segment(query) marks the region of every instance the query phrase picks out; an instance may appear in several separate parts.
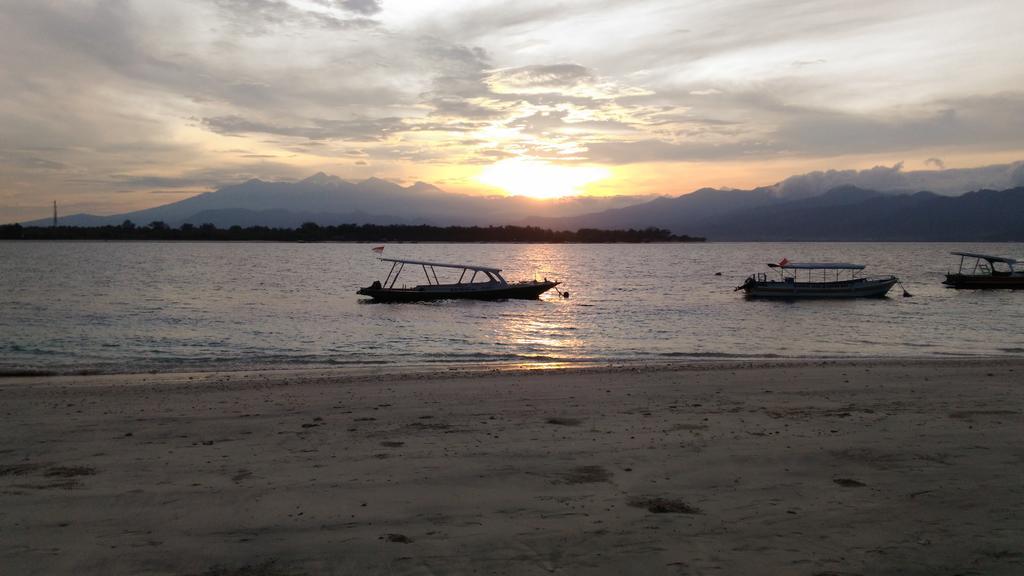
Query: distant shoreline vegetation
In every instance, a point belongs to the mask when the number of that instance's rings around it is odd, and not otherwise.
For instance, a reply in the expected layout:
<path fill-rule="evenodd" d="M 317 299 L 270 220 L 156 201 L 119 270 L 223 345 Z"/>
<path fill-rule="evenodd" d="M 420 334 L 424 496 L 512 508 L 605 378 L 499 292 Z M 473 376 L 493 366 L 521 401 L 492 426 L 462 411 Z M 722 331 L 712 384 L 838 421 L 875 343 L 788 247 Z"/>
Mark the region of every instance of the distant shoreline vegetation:
<path fill-rule="evenodd" d="M 470 226 L 388 225 L 356 224 L 323 226 L 310 222 L 296 228 L 272 228 L 263 226 L 218 228 L 212 224 L 193 225 L 185 224 L 178 228 L 173 228 L 162 222 L 153 222 L 143 227 L 127 221 L 119 225 L 91 227 L 63 226 L 22 226 L 18 224 L 0 225 L 0 239 L 29 240 L 138 240 L 332 242 L 495 242 L 522 243 L 640 243 L 663 242 L 703 242 L 706 238 L 672 234 L 670 230 L 651 227 L 643 229 L 610 230 L 582 228 L 576 231 L 558 231 L 531 226 Z"/>

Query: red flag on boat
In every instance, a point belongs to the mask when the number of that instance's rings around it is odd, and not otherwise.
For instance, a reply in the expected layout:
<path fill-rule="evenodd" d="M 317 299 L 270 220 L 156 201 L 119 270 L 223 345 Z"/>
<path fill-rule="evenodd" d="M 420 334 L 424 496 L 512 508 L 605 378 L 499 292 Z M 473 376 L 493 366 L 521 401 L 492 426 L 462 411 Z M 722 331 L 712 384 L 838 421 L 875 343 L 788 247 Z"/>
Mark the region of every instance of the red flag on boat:
<path fill-rule="evenodd" d="M 373 247 L 372 250 L 373 251 L 379 254 L 383 253 L 385 247 L 383 246 L 376 246 L 378 247 Z"/>
<path fill-rule="evenodd" d="M 789 263 L 789 261 L 787 258 L 783 258 L 778 264 L 778 266 L 783 267 Z"/>

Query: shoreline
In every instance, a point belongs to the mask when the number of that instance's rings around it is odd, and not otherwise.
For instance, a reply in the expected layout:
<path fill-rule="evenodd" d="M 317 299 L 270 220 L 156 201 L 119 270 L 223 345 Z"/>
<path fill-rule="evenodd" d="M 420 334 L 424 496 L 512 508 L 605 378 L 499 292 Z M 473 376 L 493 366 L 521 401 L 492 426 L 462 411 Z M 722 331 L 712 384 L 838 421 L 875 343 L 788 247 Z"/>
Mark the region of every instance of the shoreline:
<path fill-rule="evenodd" d="M 0 383 L 0 435 L 0 572 L 15 574 L 136 574 L 211 576 L 294 576 L 324 574 L 832 574 L 1018 574 L 1024 571 L 1024 437 L 1024 359 L 887 359 L 720 362 L 575 370 L 343 376 L 331 372 L 244 373 L 96 376 Z"/>
<path fill-rule="evenodd" d="M 762 368 L 786 366 L 795 367 L 837 364 L 879 364 L 904 363 L 915 364 L 975 362 L 1004 363 L 1024 362 L 1024 355 L 1008 354 L 921 356 L 829 356 L 807 357 L 753 356 L 747 357 L 714 355 L 673 360 L 598 360 L 526 362 L 489 362 L 417 363 L 403 364 L 377 363 L 342 365 L 302 365 L 275 367 L 259 365 L 249 368 L 182 370 L 178 371 L 140 370 L 117 372 L 94 371 L 87 369 L 67 371 L 17 370 L 0 371 L 0 390 L 7 384 L 37 384 L 75 380 L 124 380 L 139 379 L 168 382 L 183 380 L 210 379 L 226 376 L 277 376 L 289 378 L 315 377 L 336 379 L 347 382 L 369 378 L 420 379 L 433 376 L 440 377 L 514 375 L 536 373 L 575 373 L 658 372 L 697 369 Z"/>

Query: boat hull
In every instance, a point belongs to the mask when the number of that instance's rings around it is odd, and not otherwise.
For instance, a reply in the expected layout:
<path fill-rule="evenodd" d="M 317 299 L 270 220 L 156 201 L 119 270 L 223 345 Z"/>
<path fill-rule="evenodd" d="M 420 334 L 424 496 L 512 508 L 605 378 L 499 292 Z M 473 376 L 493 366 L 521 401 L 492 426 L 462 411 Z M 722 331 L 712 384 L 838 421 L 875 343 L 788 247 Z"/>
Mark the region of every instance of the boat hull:
<path fill-rule="evenodd" d="M 947 274 L 946 278 L 943 282 L 947 287 L 959 289 L 1024 289 L 1024 275 L 1020 274 L 1006 275 L 981 275 L 959 274 Z"/>
<path fill-rule="evenodd" d="M 785 299 L 840 299 L 863 298 L 883 298 L 897 282 L 895 276 L 877 279 L 867 279 L 858 281 L 828 282 L 815 283 L 809 282 L 749 281 L 741 287 L 748 298 Z"/>
<path fill-rule="evenodd" d="M 438 290 L 427 287 L 418 287 L 406 289 L 368 287 L 358 290 L 357 294 L 371 297 L 374 301 L 383 302 L 417 302 L 461 299 L 482 300 L 537 299 L 545 292 L 557 286 L 560 282 L 548 281 L 542 282 L 525 282 L 493 287 L 469 288 Z"/>

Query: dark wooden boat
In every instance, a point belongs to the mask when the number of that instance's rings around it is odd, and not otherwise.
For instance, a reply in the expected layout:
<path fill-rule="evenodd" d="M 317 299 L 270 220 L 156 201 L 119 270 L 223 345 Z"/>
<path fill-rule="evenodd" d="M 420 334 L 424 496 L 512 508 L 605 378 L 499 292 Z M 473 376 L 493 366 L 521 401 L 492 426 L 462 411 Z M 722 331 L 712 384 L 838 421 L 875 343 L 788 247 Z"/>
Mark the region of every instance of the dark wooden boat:
<path fill-rule="evenodd" d="M 947 287 L 962 289 L 1024 289 L 1024 271 L 1015 270 L 1017 260 L 1010 258 L 966 252 L 952 252 L 951 255 L 960 256 L 960 263 L 957 273 L 947 273 L 946 278 L 943 282 Z"/>
<path fill-rule="evenodd" d="M 778 279 L 769 279 L 767 274 L 760 273 L 749 276 L 741 286 L 736 287 L 736 291 L 743 290 L 748 298 L 800 299 L 826 299 L 879 298 L 884 297 L 898 280 L 895 276 L 861 277 L 856 274 L 866 267 L 860 264 L 840 263 L 793 263 L 785 259 L 777 264 L 767 264 L 771 268 L 776 269 L 779 273 Z M 797 274 L 802 271 L 806 271 L 806 280 L 799 279 Z M 843 270 L 851 273 L 845 278 L 841 277 Z"/>
<path fill-rule="evenodd" d="M 376 281 L 369 286 L 358 290 L 357 294 L 371 297 L 374 301 L 387 302 L 412 302 L 457 299 L 492 300 L 515 299 L 537 299 L 545 292 L 559 285 L 559 282 L 546 279 L 517 282 L 508 282 L 501 274 L 501 269 L 489 267 L 459 264 L 449 264 L 411 260 L 380 258 L 381 261 L 392 262 L 392 266 L 384 283 Z M 409 287 L 396 287 L 397 279 L 407 264 L 422 267 L 428 283 Z M 443 283 L 438 280 L 436 268 L 456 269 L 461 271 L 458 281 L 453 283 Z"/>

